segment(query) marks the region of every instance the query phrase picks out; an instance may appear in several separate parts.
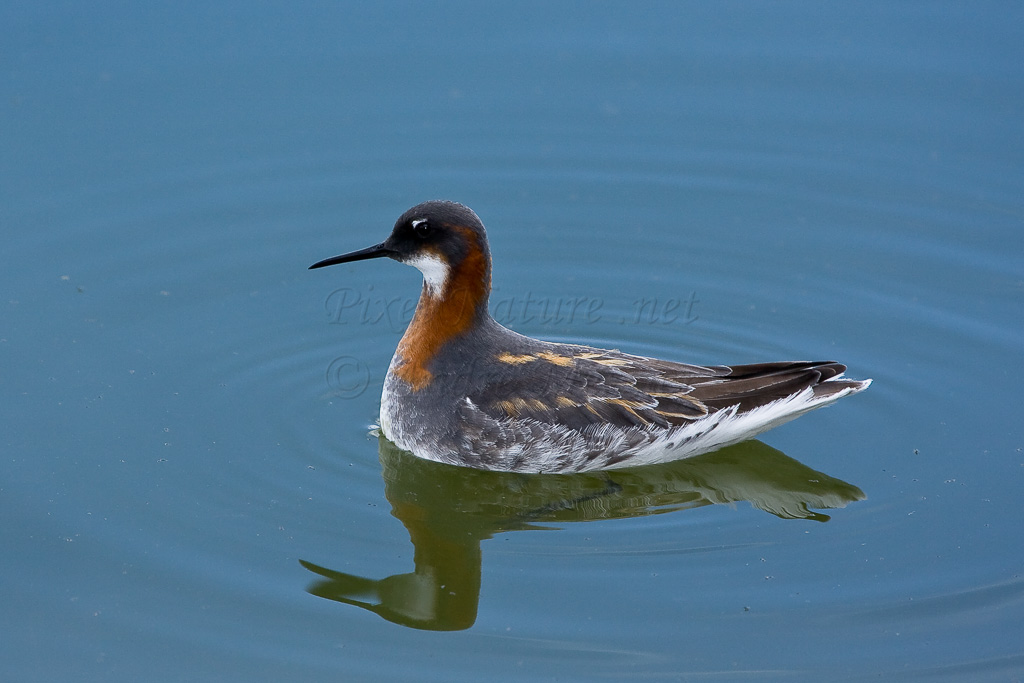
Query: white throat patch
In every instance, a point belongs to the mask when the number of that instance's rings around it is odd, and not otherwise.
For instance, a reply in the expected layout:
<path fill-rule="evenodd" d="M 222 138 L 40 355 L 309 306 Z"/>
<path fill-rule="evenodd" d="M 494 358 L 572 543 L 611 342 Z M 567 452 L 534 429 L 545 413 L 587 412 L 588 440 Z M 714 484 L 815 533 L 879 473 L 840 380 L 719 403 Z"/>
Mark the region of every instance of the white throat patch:
<path fill-rule="evenodd" d="M 449 277 L 449 268 L 441 259 L 435 256 L 422 254 L 406 260 L 405 263 L 413 266 L 420 270 L 423 275 L 425 283 L 431 296 L 437 297 L 442 293 Z"/>

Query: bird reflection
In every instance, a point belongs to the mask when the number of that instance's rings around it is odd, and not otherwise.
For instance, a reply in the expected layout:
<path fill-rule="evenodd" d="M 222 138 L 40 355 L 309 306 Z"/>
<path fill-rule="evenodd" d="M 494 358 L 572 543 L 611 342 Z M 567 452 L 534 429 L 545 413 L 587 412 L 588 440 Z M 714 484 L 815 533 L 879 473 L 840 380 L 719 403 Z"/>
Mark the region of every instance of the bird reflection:
<path fill-rule="evenodd" d="M 785 519 L 828 521 L 829 517 L 812 509 L 833 509 L 866 498 L 860 488 L 811 469 L 759 441 L 749 441 L 708 454 L 665 464 L 611 471 L 563 475 L 524 474 L 478 470 L 436 463 L 411 456 L 380 436 L 379 450 L 386 495 L 394 514 L 408 530 L 414 549 L 414 571 L 378 579 L 356 576 L 300 560 L 305 568 L 321 577 L 306 589 L 313 595 L 364 608 L 394 623 L 425 630 L 464 630 L 474 625 L 481 582 L 481 541 L 501 532 L 542 527 L 546 524 L 637 517 L 714 504 L 746 501 L 759 509 Z"/>

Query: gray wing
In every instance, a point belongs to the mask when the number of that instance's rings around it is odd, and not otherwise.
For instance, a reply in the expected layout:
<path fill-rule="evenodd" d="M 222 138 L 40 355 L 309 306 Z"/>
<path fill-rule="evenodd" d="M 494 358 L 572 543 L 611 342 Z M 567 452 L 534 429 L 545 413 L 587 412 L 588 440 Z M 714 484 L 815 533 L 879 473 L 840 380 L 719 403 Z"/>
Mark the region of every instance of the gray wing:
<path fill-rule="evenodd" d="M 501 368 L 486 385 L 469 397 L 486 414 L 494 418 L 529 419 L 544 423 L 562 425 L 571 429 L 582 429 L 590 425 L 611 425 L 622 428 L 667 428 L 707 416 L 708 407 L 692 395 L 694 388 L 689 379 L 706 380 L 727 373 L 729 369 L 664 363 L 659 367 L 651 366 L 652 360 L 617 352 L 565 345 L 550 345 L 536 352 L 498 354 L 495 359 Z"/>
<path fill-rule="evenodd" d="M 494 359 L 507 370 L 495 374 L 493 379 L 469 398 L 486 414 L 494 418 L 529 419 L 581 430 L 589 425 L 611 425 L 621 428 L 669 428 L 692 422 L 718 410 L 737 406 L 741 413 L 811 388 L 818 394 L 829 395 L 859 383 L 839 378 L 846 369 L 844 365 L 830 361 L 779 362 L 732 366 L 700 366 L 635 356 L 615 351 L 568 345 L 552 344 L 530 353 L 499 353 Z"/>

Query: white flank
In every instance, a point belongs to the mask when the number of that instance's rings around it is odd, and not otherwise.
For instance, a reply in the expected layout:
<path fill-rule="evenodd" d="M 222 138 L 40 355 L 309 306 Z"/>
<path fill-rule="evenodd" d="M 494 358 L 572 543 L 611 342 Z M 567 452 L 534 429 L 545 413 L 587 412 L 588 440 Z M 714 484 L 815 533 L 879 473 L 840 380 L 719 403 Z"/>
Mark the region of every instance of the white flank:
<path fill-rule="evenodd" d="M 422 273 L 430 295 L 436 297 L 443 291 L 449 277 L 449 267 L 439 258 L 433 255 L 419 254 L 403 262 L 417 268 Z"/>
<path fill-rule="evenodd" d="M 624 461 L 611 465 L 608 469 L 667 462 L 705 453 L 750 439 L 763 432 L 790 421 L 810 411 L 830 404 L 852 393 L 856 393 L 866 388 L 871 381 L 867 379 L 862 386 L 849 388 L 827 397 L 815 397 L 811 388 L 744 413 L 737 414 L 737 406 L 719 411 L 690 425 L 668 432 Z"/>
<path fill-rule="evenodd" d="M 750 439 L 760 433 L 868 387 L 870 379 L 828 396 L 815 396 L 811 388 L 744 413 L 739 413 L 737 406 L 721 410 L 687 425 L 665 431 L 640 427 L 623 429 L 611 424 L 596 424 L 582 430 L 571 429 L 562 425 L 541 423 L 529 418 L 515 419 L 489 417 L 467 397 L 457 411 L 471 424 L 488 423 L 487 435 L 472 429 L 462 435 L 462 443 L 453 448 L 443 447 L 418 430 L 407 431 L 403 426 L 420 424 L 421 417 L 398 405 L 389 382 L 399 382 L 389 370 L 382 397 L 380 424 L 384 435 L 399 447 L 425 459 L 454 464 L 467 464 L 465 454 L 484 455 L 491 469 L 522 472 L 579 472 L 657 464 L 696 456 Z"/>
<path fill-rule="evenodd" d="M 721 410 L 687 425 L 666 431 L 638 427 L 625 429 L 609 424 L 597 424 L 583 430 L 573 430 L 560 425 L 541 424 L 529 418 L 497 420 L 494 425 L 505 437 L 505 444 L 492 463 L 494 469 L 528 472 L 565 472 L 610 469 L 665 463 L 699 455 L 750 439 L 758 434 L 867 387 L 870 381 L 824 397 L 816 396 L 811 388 L 747 412 L 739 413 L 737 406 Z M 459 463 L 458 454 L 439 452 L 420 442 L 401 446 L 427 459 Z M 487 452 L 488 443 L 467 441 L 462 447 L 468 452 Z M 466 398 L 467 408 L 481 419 L 481 410 Z M 572 457 L 596 450 L 601 454 L 583 460 Z M 539 438 L 535 436 L 538 430 L 544 433 Z"/>

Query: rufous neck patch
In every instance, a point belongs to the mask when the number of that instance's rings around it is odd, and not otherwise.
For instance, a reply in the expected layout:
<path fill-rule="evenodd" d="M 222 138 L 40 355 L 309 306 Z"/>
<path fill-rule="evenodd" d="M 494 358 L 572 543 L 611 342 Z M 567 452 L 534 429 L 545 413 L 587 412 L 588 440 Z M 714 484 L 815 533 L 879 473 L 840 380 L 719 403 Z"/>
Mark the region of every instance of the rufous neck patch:
<path fill-rule="evenodd" d="M 395 374 L 417 391 L 428 385 L 434 377 L 427 366 L 447 341 L 463 333 L 478 322 L 478 317 L 487 315 L 486 307 L 491 285 L 489 256 L 481 248 L 477 235 L 466 227 L 455 227 L 465 236 L 469 249 L 462 261 L 451 269 L 440 293 L 425 283 L 412 320 L 398 346 L 397 353 L 402 361 L 395 370 Z M 440 253 L 430 253 L 429 258 L 445 259 Z"/>

